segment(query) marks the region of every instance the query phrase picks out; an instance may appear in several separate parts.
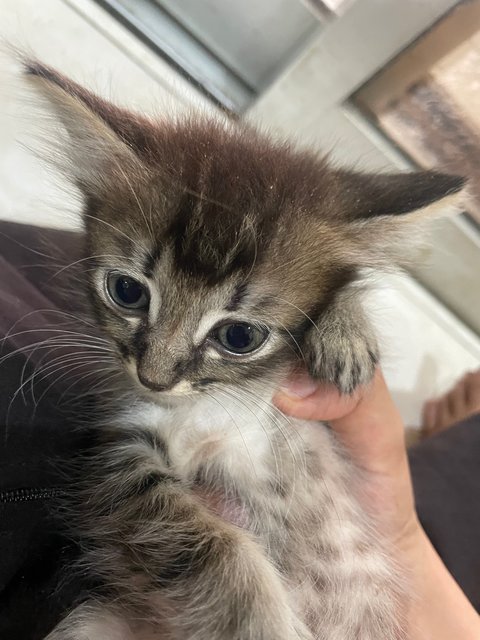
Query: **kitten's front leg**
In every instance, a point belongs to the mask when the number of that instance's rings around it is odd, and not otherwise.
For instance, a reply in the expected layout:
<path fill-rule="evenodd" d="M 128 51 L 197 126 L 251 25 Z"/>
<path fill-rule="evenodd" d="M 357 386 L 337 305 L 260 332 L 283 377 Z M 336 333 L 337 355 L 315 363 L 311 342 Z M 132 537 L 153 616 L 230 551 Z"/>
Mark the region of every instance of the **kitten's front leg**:
<path fill-rule="evenodd" d="M 132 630 L 127 622 L 119 613 L 115 613 L 104 605 L 98 602 L 91 601 L 82 604 L 77 607 L 63 620 L 55 628 L 44 640 L 141 640 L 136 636 L 134 636 Z"/>
<path fill-rule="evenodd" d="M 278 575 L 258 545 L 244 532 L 214 516 L 191 496 L 173 485 L 162 489 L 158 504 L 161 512 L 149 522 L 148 544 L 144 545 L 139 541 L 134 551 L 152 580 L 152 586 L 162 587 L 162 595 L 178 612 L 178 638 L 182 640 L 189 638 L 201 640 L 292 640 L 299 637 L 293 630 L 294 621 L 283 586 Z M 151 539 L 156 539 L 157 549 L 151 547 Z M 133 539 L 140 539 L 136 532 Z M 176 621 L 172 625 L 176 630 Z"/>
<path fill-rule="evenodd" d="M 304 350 L 310 374 L 315 378 L 333 384 L 344 394 L 350 394 L 359 386 L 370 382 L 379 360 L 378 346 L 374 331 L 364 312 L 357 294 L 352 289 L 346 288 L 338 293 L 334 301 L 320 316 L 306 334 Z"/>
<path fill-rule="evenodd" d="M 165 479 L 148 488 L 146 493 L 117 502 L 116 509 L 98 518 L 95 534 L 95 551 L 91 561 L 101 568 L 105 582 L 111 584 L 126 611 L 138 612 L 143 609 L 142 618 L 150 621 L 153 630 L 167 621 L 174 640 L 308 640 L 303 627 L 290 609 L 286 593 L 279 576 L 259 545 L 244 531 L 214 515 L 179 483 L 170 479 Z M 80 636 L 81 640 L 98 640 L 97 636 Z"/>

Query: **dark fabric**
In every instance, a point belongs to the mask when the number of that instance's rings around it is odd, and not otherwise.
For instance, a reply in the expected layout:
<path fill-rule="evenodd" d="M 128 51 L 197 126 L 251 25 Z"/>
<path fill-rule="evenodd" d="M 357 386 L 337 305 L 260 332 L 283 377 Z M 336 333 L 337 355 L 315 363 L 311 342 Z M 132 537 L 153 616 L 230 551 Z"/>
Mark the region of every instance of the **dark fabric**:
<path fill-rule="evenodd" d="M 52 326 L 56 308 L 68 309 L 69 305 L 52 275 L 59 268 L 50 265 L 59 258 L 51 256 L 48 241 L 62 248 L 62 259 L 74 261 L 79 249 L 79 238 L 75 234 L 6 223 L 0 223 L 0 335 L 2 339 L 0 354 L 0 638 L 7 640 L 36 640 L 44 637 L 81 590 L 81 583 L 68 571 L 78 553 L 62 530 L 56 513 L 59 491 L 66 480 L 63 466 L 81 451 L 85 443 L 76 426 L 85 419 L 85 415 L 72 415 L 63 399 L 60 407 L 59 398 L 66 388 L 51 384 L 49 377 L 42 382 L 40 375 L 34 384 L 35 402 L 28 384 L 22 393 L 16 393 L 22 380 L 27 380 L 44 352 L 26 348 L 46 336 L 39 329 Z"/>
<path fill-rule="evenodd" d="M 476 609 L 480 613 L 480 415 L 476 415 L 454 427 L 427 440 L 410 450 L 409 454 L 417 508 L 423 527 L 448 568 Z"/>
<path fill-rule="evenodd" d="M 0 222 L 0 335 L 5 337 L 0 358 L 0 640 L 40 640 L 82 591 L 83 585 L 71 567 L 77 551 L 63 531 L 59 519 L 55 516 L 58 500 L 57 493 L 68 480 L 68 461 L 75 458 L 89 442 L 76 427 L 88 419 L 88 406 L 83 413 L 76 407 L 73 413 L 61 399 L 66 391 L 61 381 L 53 385 L 48 380 L 36 379 L 32 398 L 30 386 L 25 384 L 25 399 L 16 392 L 22 380 L 26 380 L 42 356 L 42 351 L 21 350 L 43 338 L 42 328 L 52 323 L 52 308 L 74 313 L 80 304 L 76 285 L 62 284 L 55 274 L 63 265 L 78 259 L 81 238 L 76 234 Z M 480 610 L 480 512 L 478 507 L 480 475 L 480 419 L 476 418 L 420 445 L 410 453 L 418 509 L 423 525 L 446 564 L 475 606 Z M 7 502 L 8 497 L 23 496 L 23 490 L 30 499 Z M 52 255 L 54 247 L 61 249 L 61 255 Z M 16 356 L 4 358 L 18 349 Z"/>

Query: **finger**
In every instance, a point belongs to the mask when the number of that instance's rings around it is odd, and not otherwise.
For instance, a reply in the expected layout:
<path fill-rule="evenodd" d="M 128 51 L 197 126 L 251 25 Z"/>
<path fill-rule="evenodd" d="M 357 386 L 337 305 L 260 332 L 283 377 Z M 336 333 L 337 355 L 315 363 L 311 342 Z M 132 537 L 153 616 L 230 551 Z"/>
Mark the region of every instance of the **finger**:
<path fill-rule="evenodd" d="M 333 385 L 315 383 L 306 376 L 297 379 L 286 388 L 277 393 L 273 401 L 279 409 L 286 414 L 307 420 L 329 421 L 343 416 L 353 411 L 360 399 L 360 392 L 350 396 L 342 396 Z"/>
<path fill-rule="evenodd" d="M 430 433 L 435 429 L 437 420 L 437 410 L 438 400 L 431 400 L 426 402 L 423 408 L 422 415 L 422 428 L 424 433 L 428 435 Z"/>
<path fill-rule="evenodd" d="M 475 413 L 480 411 L 480 370 L 476 370 L 478 371 L 468 373 L 465 380 L 465 385 L 466 407 L 469 413 Z"/>
<path fill-rule="evenodd" d="M 465 386 L 466 388 L 465 380 L 460 380 L 455 386 L 446 396 L 446 402 L 450 419 L 453 422 L 461 418 L 466 413 L 466 407 Z"/>
<path fill-rule="evenodd" d="M 451 425 L 454 420 L 452 414 L 450 413 L 451 409 L 448 400 L 449 397 L 447 393 L 439 399 L 437 405 L 437 422 L 436 427 L 433 433 L 436 433 L 444 430 Z"/>

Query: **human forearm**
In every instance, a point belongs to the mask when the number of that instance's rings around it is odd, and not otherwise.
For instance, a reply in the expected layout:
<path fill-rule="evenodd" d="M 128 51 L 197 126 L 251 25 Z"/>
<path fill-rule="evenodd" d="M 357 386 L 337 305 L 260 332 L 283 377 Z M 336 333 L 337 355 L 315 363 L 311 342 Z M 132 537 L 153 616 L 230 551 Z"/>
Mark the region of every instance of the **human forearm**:
<path fill-rule="evenodd" d="M 455 639 L 468 640 L 480 640 L 480 618 L 444 564 L 421 527 L 419 525 L 417 534 L 407 554 L 407 562 L 411 567 L 411 579 L 414 596 L 410 608 L 408 616 L 408 640 L 451 640 Z"/>

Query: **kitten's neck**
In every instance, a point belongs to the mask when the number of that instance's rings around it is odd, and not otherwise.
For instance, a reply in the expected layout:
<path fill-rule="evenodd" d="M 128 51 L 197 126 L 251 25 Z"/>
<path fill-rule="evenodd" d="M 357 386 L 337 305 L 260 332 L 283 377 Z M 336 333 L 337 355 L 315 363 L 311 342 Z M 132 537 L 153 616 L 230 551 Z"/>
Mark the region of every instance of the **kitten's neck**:
<path fill-rule="evenodd" d="M 141 399 L 127 407 L 117 417 L 116 426 L 123 430 L 140 430 L 149 432 L 161 437 L 168 447 L 170 465 L 175 474 L 186 478 L 195 476 L 196 469 L 206 465 L 214 465 L 227 470 L 229 474 L 239 477 L 247 475 L 250 482 L 253 473 L 257 476 L 269 473 L 273 442 L 278 436 L 278 427 L 281 416 L 271 403 L 272 391 L 267 392 L 263 397 L 256 395 L 254 403 L 239 393 L 235 395 L 220 391 L 209 394 L 199 394 L 198 398 L 190 397 L 184 402 L 177 401 L 173 404 L 161 405 Z M 283 433 L 289 421 L 285 417 Z"/>

